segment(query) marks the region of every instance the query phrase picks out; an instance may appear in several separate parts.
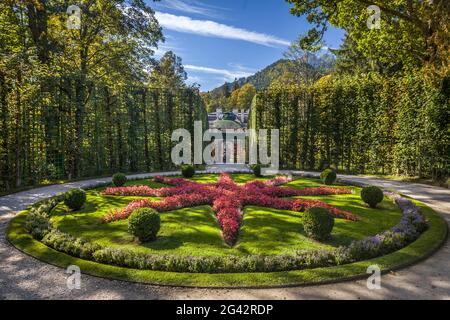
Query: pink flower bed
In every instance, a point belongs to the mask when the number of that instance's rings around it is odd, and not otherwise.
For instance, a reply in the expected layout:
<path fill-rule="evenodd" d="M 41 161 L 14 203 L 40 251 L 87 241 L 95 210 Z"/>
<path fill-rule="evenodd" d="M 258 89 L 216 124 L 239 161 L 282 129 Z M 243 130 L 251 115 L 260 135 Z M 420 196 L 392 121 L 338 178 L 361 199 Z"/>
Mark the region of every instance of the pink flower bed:
<path fill-rule="evenodd" d="M 158 189 L 154 189 L 147 186 L 141 185 L 143 186 L 138 186 L 116 187 L 109 187 L 105 189 L 102 193 L 104 195 L 127 196 L 155 196 L 158 191 Z"/>
<path fill-rule="evenodd" d="M 291 181 L 291 179 L 286 176 L 278 176 L 270 180 L 263 182 L 268 186 L 278 186 L 286 183 Z"/>
<path fill-rule="evenodd" d="M 237 241 L 239 230 L 241 224 L 242 216 L 240 208 L 240 201 L 234 201 L 227 197 L 220 197 L 215 199 L 213 203 L 213 209 L 216 213 L 217 219 L 221 227 L 224 240 L 227 244 L 232 245 Z"/>
<path fill-rule="evenodd" d="M 259 181 L 253 181 L 240 186 L 235 183 L 229 174 L 222 174 L 216 184 L 203 184 L 180 178 L 155 177 L 154 181 L 173 186 L 165 188 L 155 189 L 145 186 L 137 186 L 110 188 L 104 189 L 103 194 L 108 195 L 133 196 L 151 196 L 166 197 L 160 201 L 152 201 L 147 199 L 132 201 L 124 208 L 120 210 L 113 210 L 102 218 L 104 223 L 125 219 L 137 208 L 147 207 L 163 212 L 189 207 L 204 205 L 211 205 L 216 213 L 216 217 L 221 228 L 224 241 L 231 246 L 236 243 L 242 219 L 242 208 L 247 205 L 253 205 L 300 212 L 312 207 L 320 207 L 328 209 L 335 217 L 356 221 L 357 217 L 351 213 L 337 208 L 324 202 L 316 200 L 283 198 L 283 197 L 298 196 L 344 194 L 351 193 L 351 189 L 324 187 L 299 189 L 286 187 L 279 187 L 280 184 L 287 182 L 289 178 L 279 177 L 265 182 Z"/>

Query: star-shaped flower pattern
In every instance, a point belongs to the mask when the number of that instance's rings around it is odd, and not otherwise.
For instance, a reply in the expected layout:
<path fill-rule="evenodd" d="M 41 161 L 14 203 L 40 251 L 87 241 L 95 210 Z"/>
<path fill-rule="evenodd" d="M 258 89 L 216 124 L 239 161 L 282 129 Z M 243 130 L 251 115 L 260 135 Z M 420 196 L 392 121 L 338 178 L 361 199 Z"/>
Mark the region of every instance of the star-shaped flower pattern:
<path fill-rule="evenodd" d="M 202 205 L 211 205 L 216 215 L 225 242 L 230 245 L 235 245 L 242 220 L 244 206 L 250 205 L 301 212 L 312 207 L 320 207 L 325 208 L 336 217 L 354 221 L 358 219 L 354 214 L 344 211 L 322 201 L 289 197 L 297 196 L 346 194 L 353 192 L 348 188 L 320 187 L 300 189 L 280 186 L 290 180 L 286 177 L 279 176 L 271 180 L 263 181 L 253 181 L 240 185 L 236 184 L 229 174 L 221 174 L 217 183 L 200 183 L 180 178 L 155 177 L 155 181 L 171 186 L 157 189 L 143 185 L 139 186 L 115 187 L 107 188 L 103 191 L 103 195 L 130 196 L 150 196 L 165 197 L 159 201 L 145 199 L 132 201 L 123 209 L 112 211 L 102 219 L 105 223 L 127 218 L 135 209 L 145 207 L 153 208 L 160 212 L 164 212 Z"/>

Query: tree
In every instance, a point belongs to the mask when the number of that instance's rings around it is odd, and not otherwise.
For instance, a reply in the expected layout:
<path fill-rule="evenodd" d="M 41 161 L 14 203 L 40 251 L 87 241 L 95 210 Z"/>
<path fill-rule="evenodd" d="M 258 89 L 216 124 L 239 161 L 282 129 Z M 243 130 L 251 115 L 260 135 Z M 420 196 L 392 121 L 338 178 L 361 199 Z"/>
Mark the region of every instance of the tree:
<path fill-rule="evenodd" d="M 55 61 L 61 71 L 61 75 L 72 79 L 75 84 L 75 107 L 74 142 L 72 147 L 71 172 L 71 177 L 78 177 L 80 172 L 83 135 L 83 123 L 85 119 L 85 107 L 90 93 L 88 84 L 90 80 L 106 80 L 110 74 L 120 74 L 122 79 L 142 79 L 144 70 L 152 61 L 153 49 L 162 38 L 163 40 L 161 29 L 155 17 L 152 9 L 141 1 L 109 0 L 84 0 L 78 2 L 81 12 L 81 22 L 80 29 L 70 29 L 66 28 L 67 13 L 53 13 L 49 15 L 49 37 L 59 46 L 60 50 L 55 56 Z"/>
<path fill-rule="evenodd" d="M 231 94 L 228 82 L 225 82 L 223 86 L 222 86 L 220 91 L 221 96 L 226 97 L 224 98 L 229 98 Z"/>
<path fill-rule="evenodd" d="M 355 42 L 349 37 L 345 37 L 344 40 L 339 49 L 331 49 L 332 53 L 336 55 L 337 59 L 336 60 L 335 71 L 338 73 L 345 73 L 347 74 L 370 71 L 375 69 L 374 61 L 366 58 L 364 56 L 358 49 Z"/>
<path fill-rule="evenodd" d="M 232 91 L 234 91 L 240 88 L 237 78 L 235 78 L 233 82 Z"/>
<path fill-rule="evenodd" d="M 286 0 L 294 5 L 291 9 L 291 13 L 298 16 L 306 15 L 308 21 L 315 25 L 301 41 L 303 48 L 314 46 L 321 40 L 329 24 L 345 29 L 349 38 L 354 41 L 362 54 L 367 58 L 379 61 L 385 64 L 402 66 L 406 69 L 425 65 L 441 75 L 448 73 L 450 63 L 448 30 L 450 15 L 450 2 L 446 0 L 386 0 L 382 1 L 376 0 L 352 0 L 346 1 L 324 0 Z M 373 12 L 368 11 L 369 5 L 377 5 L 381 10 L 381 29 L 369 29 L 365 23 Z"/>
<path fill-rule="evenodd" d="M 321 47 L 321 44 L 304 50 L 302 42 L 303 37 L 300 37 L 292 43 L 284 54 L 285 58 L 289 60 L 291 69 L 296 77 L 297 83 L 310 84 L 314 83 L 318 79 L 326 72 L 329 70 L 334 62 L 331 58 L 325 55 L 318 57 L 316 53 Z"/>
<path fill-rule="evenodd" d="M 252 100 L 256 93 L 255 87 L 251 84 L 248 83 L 244 85 L 238 90 L 237 105 L 237 106 L 241 108 L 248 109 L 251 107 Z"/>
<path fill-rule="evenodd" d="M 162 57 L 150 73 L 149 80 L 150 87 L 157 88 L 173 89 L 185 87 L 186 86 L 185 82 L 187 78 L 187 75 L 182 64 L 182 59 L 176 55 L 171 51 L 167 51 Z"/>
<path fill-rule="evenodd" d="M 286 88 L 290 86 L 294 86 L 294 85 L 298 84 L 298 78 L 296 74 L 290 71 L 284 71 L 283 73 L 272 81 L 269 87 L 275 87 Z"/>

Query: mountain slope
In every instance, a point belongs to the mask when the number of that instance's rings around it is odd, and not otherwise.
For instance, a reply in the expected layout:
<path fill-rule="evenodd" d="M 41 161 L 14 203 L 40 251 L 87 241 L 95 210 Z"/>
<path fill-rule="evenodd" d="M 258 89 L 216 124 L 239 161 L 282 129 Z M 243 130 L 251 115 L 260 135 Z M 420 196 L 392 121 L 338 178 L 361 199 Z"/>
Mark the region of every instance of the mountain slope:
<path fill-rule="evenodd" d="M 237 84 L 240 88 L 244 84 L 248 83 L 252 84 L 257 90 L 266 89 L 274 80 L 279 78 L 284 74 L 289 72 L 295 74 L 296 72 L 295 68 L 292 64 L 292 62 L 286 59 L 280 59 L 249 77 L 237 79 Z M 327 52 L 323 54 L 310 57 L 309 65 L 312 68 L 322 69 L 323 71 L 327 71 L 331 70 L 335 62 L 335 56 Z M 235 83 L 231 82 L 232 83 L 227 82 L 221 86 L 214 89 L 209 92 L 213 98 L 223 96 L 233 91 Z"/>
<path fill-rule="evenodd" d="M 262 70 L 257 72 L 253 75 L 246 78 L 241 78 L 237 80 L 237 83 L 240 87 L 246 83 L 252 84 L 258 90 L 267 88 L 273 80 L 281 76 L 285 71 L 289 71 L 290 68 L 288 60 L 284 59 L 280 59 Z M 227 85 L 228 93 L 232 91 L 234 85 L 232 82 L 230 83 L 227 82 L 221 86 L 214 89 L 209 92 L 213 96 L 221 96 L 225 90 Z"/>

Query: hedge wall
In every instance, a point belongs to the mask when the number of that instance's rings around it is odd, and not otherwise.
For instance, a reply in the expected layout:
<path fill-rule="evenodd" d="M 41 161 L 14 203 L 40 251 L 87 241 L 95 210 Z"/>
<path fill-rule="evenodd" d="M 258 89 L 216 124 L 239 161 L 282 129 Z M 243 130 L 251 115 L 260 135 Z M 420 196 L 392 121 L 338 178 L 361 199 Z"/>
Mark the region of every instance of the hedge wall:
<path fill-rule="evenodd" d="M 119 87 L 113 88 L 87 83 L 87 95 L 84 102 L 80 104 L 77 94 L 79 90 L 76 79 L 53 79 L 51 84 L 45 88 L 38 86 L 32 91 L 22 93 L 15 88 L 2 86 L 1 91 L 2 100 L 0 116 L 3 131 L 0 137 L 0 191 L 41 183 L 46 180 L 69 179 L 114 173 L 118 171 L 127 172 L 134 172 L 165 169 L 171 169 L 170 151 L 174 143 L 170 141 L 172 130 L 179 128 L 185 128 L 193 131 L 193 120 L 201 120 L 207 126 L 207 116 L 204 106 L 197 90 L 188 89 L 170 90 L 129 87 Z"/>
<path fill-rule="evenodd" d="M 274 87 L 264 91 L 258 92 L 253 102 L 250 125 L 254 128 L 280 128 L 280 165 L 285 168 L 322 169 L 330 165 L 336 165 L 342 170 L 348 172 L 415 175 L 420 176 L 430 176 L 436 179 L 442 179 L 449 174 L 450 132 L 449 125 L 450 113 L 448 83 L 444 82 L 440 87 L 429 85 L 418 73 L 400 78 L 388 78 L 372 75 L 333 78 L 327 75 L 312 86 Z"/>

